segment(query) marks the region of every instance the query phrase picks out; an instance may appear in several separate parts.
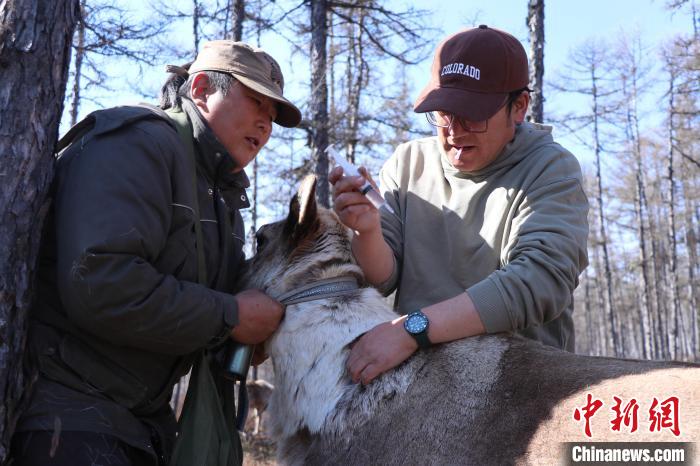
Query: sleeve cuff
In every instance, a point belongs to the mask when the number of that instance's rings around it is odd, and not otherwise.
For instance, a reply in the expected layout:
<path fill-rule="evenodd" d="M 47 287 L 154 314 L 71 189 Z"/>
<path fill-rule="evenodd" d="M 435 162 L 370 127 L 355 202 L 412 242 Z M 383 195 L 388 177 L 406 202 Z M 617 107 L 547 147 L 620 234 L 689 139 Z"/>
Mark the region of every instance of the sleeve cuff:
<path fill-rule="evenodd" d="M 225 293 L 217 292 L 211 291 L 217 293 L 221 303 L 222 314 L 220 331 L 212 338 L 207 347 L 216 347 L 223 343 L 229 338 L 232 328 L 239 324 L 238 311 L 238 305 L 235 296 Z"/>
<path fill-rule="evenodd" d="M 375 288 L 385 297 L 391 294 L 395 289 L 398 282 L 398 277 L 399 273 L 397 265 L 396 255 L 392 254 L 393 261 L 393 265 L 392 272 L 388 279 L 376 286 Z"/>
<path fill-rule="evenodd" d="M 486 278 L 467 289 L 466 291 L 474 304 L 487 333 L 496 333 L 509 331 L 513 331 L 513 325 L 506 309 L 505 303 L 496 285 L 490 278 Z"/>

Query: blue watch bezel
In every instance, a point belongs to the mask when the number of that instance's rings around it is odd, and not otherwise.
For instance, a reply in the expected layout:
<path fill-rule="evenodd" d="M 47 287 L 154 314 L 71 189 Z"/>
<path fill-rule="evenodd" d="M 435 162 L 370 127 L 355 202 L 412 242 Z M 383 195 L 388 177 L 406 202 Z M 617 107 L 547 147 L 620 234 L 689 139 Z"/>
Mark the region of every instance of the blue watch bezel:
<path fill-rule="evenodd" d="M 426 331 L 428 327 L 429 323 L 427 316 L 419 311 L 415 311 L 408 315 L 405 323 L 405 327 L 408 332 L 413 335 L 421 333 Z"/>
<path fill-rule="evenodd" d="M 431 343 L 427 335 L 428 328 L 430 323 L 428 317 L 420 310 L 409 313 L 404 323 L 404 328 L 417 342 L 420 348 L 426 348 L 431 346 Z M 414 323 L 418 320 L 423 323 L 420 328 L 415 328 Z"/>

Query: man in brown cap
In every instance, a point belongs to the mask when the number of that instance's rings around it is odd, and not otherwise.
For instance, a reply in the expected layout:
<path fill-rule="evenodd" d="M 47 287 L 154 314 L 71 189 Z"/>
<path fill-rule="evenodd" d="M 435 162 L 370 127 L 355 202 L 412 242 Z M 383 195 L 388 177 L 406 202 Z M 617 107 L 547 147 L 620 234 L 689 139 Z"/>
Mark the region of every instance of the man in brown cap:
<path fill-rule="evenodd" d="M 513 332 L 573 352 L 573 292 L 587 263 L 586 243 L 588 203 L 582 187 L 581 167 L 574 156 L 552 140 L 551 127 L 524 121 L 529 102 L 527 57 L 522 44 L 510 34 L 484 25 L 449 36 L 437 47 L 429 81 L 414 105 L 436 129 L 437 136 L 401 144 L 381 171 L 382 193 L 395 214 L 375 209 L 357 189 L 363 182 L 362 177 L 343 177 L 339 167 L 330 174 L 334 186 L 334 207 L 343 222 L 354 231 L 352 249 L 368 280 L 386 293 L 397 290 L 395 306 L 401 317 L 377 326 L 358 340 L 348 358 L 348 368 L 354 381 L 366 383 L 405 360 L 418 348 L 484 333 Z"/>
<path fill-rule="evenodd" d="M 163 89 L 160 108 L 146 105 L 114 108 L 94 112 L 71 130 L 60 142 L 52 200 L 42 245 L 37 300 L 31 314 L 29 353 L 39 372 L 26 414 L 20 419 L 11 450 L 15 465 L 168 465 L 177 427 L 169 402 L 174 384 L 190 369 L 194 360 L 213 353 L 228 339 L 252 345 L 265 341 L 277 327 L 284 311 L 281 304 L 256 289 L 233 293 L 233 284 L 244 266 L 244 227 L 239 209 L 250 206 L 245 190 L 250 185 L 243 170 L 269 140 L 273 122 L 286 127 L 296 126 L 302 118 L 298 109 L 283 96 L 283 77 L 278 63 L 267 53 L 240 42 L 218 41 L 206 43 L 191 66 L 168 68 L 173 73 Z M 216 434 L 213 421 L 203 423 L 216 446 L 200 445 L 203 450 L 194 464 L 211 464 L 211 456 L 218 455 L 216 464 L 239 464 L 242 456 L 236 431 Z"/>

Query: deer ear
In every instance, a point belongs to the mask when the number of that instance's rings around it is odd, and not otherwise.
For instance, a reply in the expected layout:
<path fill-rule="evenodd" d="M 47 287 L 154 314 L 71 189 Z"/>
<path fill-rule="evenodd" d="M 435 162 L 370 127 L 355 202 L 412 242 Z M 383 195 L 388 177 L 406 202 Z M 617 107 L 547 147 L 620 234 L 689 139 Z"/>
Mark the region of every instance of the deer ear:
<path fill-rule="evenodd" d="M 290 202 L 290 210 L 285 225 L 285 233 L 290 236 L 296 242 L 316 232 L 318 228 L 318 213 L 315 195 L 317 181 L 315 175 L 308 175 L 302 182 L 299 191 L 295 194 Z"/>
<path fill-rule="evenodd" d="M 308 226 L 315 222 L 317 215 L 317 205 L 315 196 L 317 180 L 315 175 L 308 175 L 302 182 L 298 193 L 300 205 L 300 209 L 299 213 L 298 222 L 300 226 L 304 225 Z"/>
<path fill-rule="evenodd" d="M 296 227 L 300 213 L 300 205 L 298 193 L 295 193 L 290 201 L 289 212 L 288 216 L 285 222 L 284 231 L 285 236 L 290 236 Z"/>

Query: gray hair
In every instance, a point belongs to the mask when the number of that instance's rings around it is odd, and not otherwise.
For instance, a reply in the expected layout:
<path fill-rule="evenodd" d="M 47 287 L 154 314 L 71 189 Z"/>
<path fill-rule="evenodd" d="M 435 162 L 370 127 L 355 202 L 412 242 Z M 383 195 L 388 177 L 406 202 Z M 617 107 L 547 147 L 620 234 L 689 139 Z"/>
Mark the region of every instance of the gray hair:
<path fill-rule="evenodd" d="M 191 83 L 196 75 L 188 75 L 185 73 L 170 73 L 168 78 L 161 88 L 159 95 L 159 107 L 164 110 L 175 107 L 180 107 L 182 102 L 183 97 L 191 99 L 190 91 Z M 212 71 L 202 71 L 208 78 L 211 85 L 215 90 L 220 91 L 226 96 L 235 82 L 238 82 L 232 75 L 224 72 Z M 191 62 L 178 68 L 183 71 L 189 69 Z"/>

